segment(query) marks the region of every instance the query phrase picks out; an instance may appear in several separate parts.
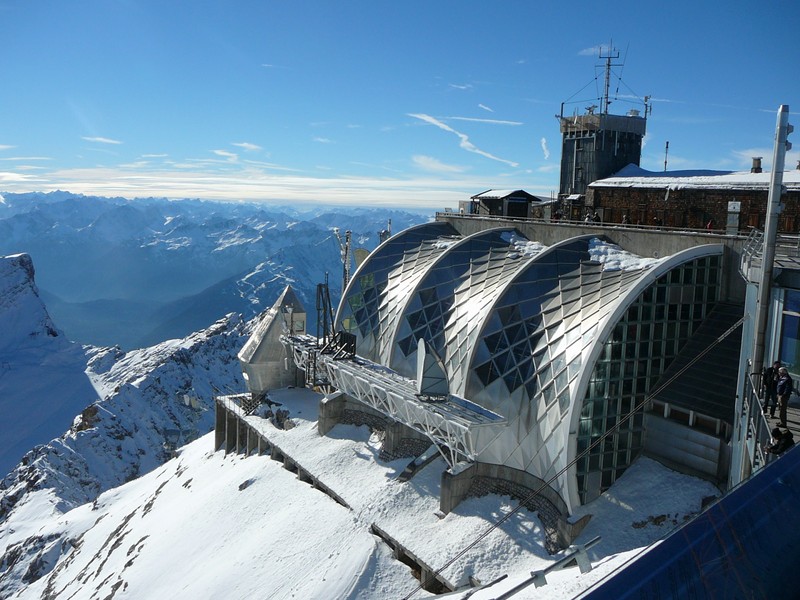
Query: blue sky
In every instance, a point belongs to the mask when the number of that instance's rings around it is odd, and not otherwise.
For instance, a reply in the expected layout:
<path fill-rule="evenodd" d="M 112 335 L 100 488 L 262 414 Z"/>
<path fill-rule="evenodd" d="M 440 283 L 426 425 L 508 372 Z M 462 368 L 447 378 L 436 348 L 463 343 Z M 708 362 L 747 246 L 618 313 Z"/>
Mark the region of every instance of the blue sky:
<path fill-rule="evenodd" d="M 603 79 L 597 49 L 613 42 L 620 54 L 612 87 L 612 112 L 625 113 L 647 94 L 653 98 L 641 166 L 663 171 L 665 142 L 669 141 L 669 169 L 747 170 L 754 155 L 770 166 L 777 108 L 783 103 L 800 112 L 800 2 L 728 1 L 722 8 L 706 1 L 640 2 L 548 4 L 524 1 L 285 1 L 177 2 L 166 0 L 0 0 L 0 192 L 60 190 L 99 195 L 189 197 L 445 208 L 487 189 L 523 189 L 542 196 L 557 191 L 561 150 L 557 118 L 563 101 L 567 115 L 598 101 Z M 800 155 L 800 134 L 793 134 L 795 148 L 786 159 L 792 169 Z"/>

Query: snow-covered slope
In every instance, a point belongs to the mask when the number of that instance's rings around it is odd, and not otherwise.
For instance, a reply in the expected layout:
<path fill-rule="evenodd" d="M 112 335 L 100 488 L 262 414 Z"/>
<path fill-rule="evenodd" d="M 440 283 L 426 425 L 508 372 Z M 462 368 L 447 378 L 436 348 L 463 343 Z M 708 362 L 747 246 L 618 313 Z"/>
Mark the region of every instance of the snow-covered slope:
<path fill-rule="evenodd" d="M 164 442 L 185 443 L 209 431 L 213 425 L 213 396 L 220 390 L 242 391 L 244 385 L 236 356 L 252 327 L 239 316 L 232 313 L 211 326 L 180 340 L 172 340 L 149 348 L 126 353 L 117 348 L 82 347 L 66 340 L 51 320 L 37 293 L 32 262 L 26 254 L 0 258 L 0 404 L 2 408 L 0 456 L 5 476 L 0 483 L 0 549 L 8 547 L 2 538 L 28 519 L 29 506 L 36 505 L 36 520 L 43 520 L 95 499 L 99 493 L 149 472 L 170 458 L 170 449 Z"/>
<path fill-rule="evenodd" d="M 556 560 L 544 550 L 543 528 L 537 517 L 521 510 L 497 527 L 492 527 L 516 505 L 510 498 L 493 495 L 466 500 L 444 518 L 437 516 L 439 483 L 444 461 L 437 459 L 405 484 L 397 480 L 406 461 L 383 462 L 378 458 L 380 441 L 365 427 L 338 425 L 324 438 L 316 432 L 316 407 L 319 397 L 306 389 L 276 392 L 274 399 L 290 412 L 295 427 L 285 430 L 266 425 L 270 437 L 347 503 L 346 508 L 266 456 L 227 455 L 214 449 L 212 434 L 183 447 L 178 457 L 155 470 L 57 518 L 38 517 L 43 499 L 32 499 L 9 527 L 0 528 L 8 548 L 1 560 L 0 593 L 15 598 L 145 598 L 312 599 L 429 597 L 404 563 L 394 559 L 388 546 L 371 532 L 375 524 L 436 570 L 441 567 L 448 580 L 467 586 L 470 576 L 487 583 L 507 574 L 508 579 L 472 596 L 476 600 L 496 597 L 534 570 L 541 569 Z M 547 588 L 530 588 L 516 598 L 570 598 L 699 510 L 704 497 L 717 493 L 712 484 L 677 474 L 648 459 L 641 459 L 604 495 L 581 510 L 594 516 L 576 543 L 601 536 L 601 541 L 589 551 L 595 569 L 583 576 L 576 567 L 549 575 Z"/>
<path fill-rule="evenodd" d="M 183 339 L 162 343 L 152 348 L 126 353 L 114 348 L 88 350 L 89 362 L 85 367 L 100 399 L 76 410 L 80 414 L 60 429 L 62 435 L 29 451 L 18 466 L 0 483 L 0 519 L 5 519 L 31 494 L 50 489 L 55 490 L 52 511 L 59 512 L 94 499 L 100 492 L 135 478 L 161 464 L 169 457 L 163 443 L 173 435 L 177 442 L 188 441 L 210 430 L 213 425 L 213 396 L 216 389 L 243 390 L 244 386 L 236 354 L 248 335 L 247 324 L 235 315 L 230 315 L 209 328 Z M 69 394 L 71 390 L 54 387 L 50 395 Z M 24 387 L 11 397 L 18 401 L 25 397 Z M 47 373 L 41 378 L 46 385 Z"/>

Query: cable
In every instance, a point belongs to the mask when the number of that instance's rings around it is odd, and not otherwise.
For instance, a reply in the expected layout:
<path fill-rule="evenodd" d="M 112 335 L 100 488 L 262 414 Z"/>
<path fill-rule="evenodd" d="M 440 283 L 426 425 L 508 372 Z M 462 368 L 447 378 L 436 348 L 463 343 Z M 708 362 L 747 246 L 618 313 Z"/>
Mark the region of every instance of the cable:
<path fill-rule="evenodd" d="M 575 92 L 575 93 L 564 101 L 565 104 L 569 103 L 571 99 L 588 87 L 593 83 L 597 81 L 598 77 L 596 75 L 594 78 L 585 85 L 579 90 Z M 578 102 L 577 100 L 576 103 Z"/>
<path fill-rule="evenodd" d="M 423 587 L 456 561 L 472 549 L 481 541 L 520 510 L 553 482 L 566 472 L 577 462 L 626 422 L 643 407 L 649 401 L 685 372 L 735 330 L 748 318 L 746 314 L 721 335 L 709 346 L 698 354 L 682 368 L 648 395 L 610 429 L 587 447 L 562 469 L 529 494 L 513 509 L 484 531 L 479 536 L 423 581 L 421 576 L 420 582 L 416 588 L 402 599 L 409 600 Z"/>

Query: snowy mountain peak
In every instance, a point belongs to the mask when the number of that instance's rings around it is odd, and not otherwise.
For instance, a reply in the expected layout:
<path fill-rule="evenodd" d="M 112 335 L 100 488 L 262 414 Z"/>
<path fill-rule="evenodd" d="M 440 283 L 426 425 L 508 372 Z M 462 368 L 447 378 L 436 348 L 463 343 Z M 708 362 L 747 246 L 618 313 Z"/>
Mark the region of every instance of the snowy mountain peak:
<path fill-rule="evenodd" d="M 35 283 L 35 271 L 31 257 L 25 253 L 0 257 L 0 324 L 4 333 L 0 338 L 0 357 L 9 352 L 17 354 L 33 346 L 40 346 L 48 340 L 59 337 L 59 342 L 67 343 L 60 331 L 56 328 L 39 296 L 39 292 Z"/>

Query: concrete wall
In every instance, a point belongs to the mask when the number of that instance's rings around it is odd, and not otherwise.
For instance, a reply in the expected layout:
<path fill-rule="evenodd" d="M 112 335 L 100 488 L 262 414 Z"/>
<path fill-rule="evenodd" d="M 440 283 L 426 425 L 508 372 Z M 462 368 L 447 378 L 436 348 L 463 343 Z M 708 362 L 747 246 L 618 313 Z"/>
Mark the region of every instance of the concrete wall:
<path fill-rule="evenodd" d="M 525 505 L 527 509 L 536 512 L 543 524 L 550 542 L 548 550 L 554 553 L 569 546 L 590 520 L 589 514 L 575 523 L 567 522 L 568 508 L 558 492 L 541 480 L 527 472 L 506 466 L 483 463 L 473 463 L 455 474 L 448 470 L 443 472 L 441 480 L 440 503 L 440 511 L 447 514 L 468 497 L 479 496 L 485 493 L 498 493 L 510 495 Z"/>
<path fill-rule="evenodd" d="M 289 359 L 280 358 L 279 360 L 259 363 L 250 363 L 240 362 L 249 390 L 256 394 L 273 389 L 278 389 L 297 384 L 302 381 L 302 375 L 298 375 L 298 370 L 293 361 Z"/>
<path fill-rule="evenodd" d="M 717 437 L 651 413 L 646 413 L 644 423 L 645 431 L 644 450 L 647 455 L 658 460 L 674 470 L 703 478 L 718 484 L 726 480 L 729 463 L 729 451 L 724 441 Z"/>
<path fill-rule="evenodd" d="M 355 399 L 340 391 L 336 391 L 320 399 L 318 425 L 318 432 L 322 435 L 326 435 L 337 423 L 344 422 L 360 425 L 365 424 L 372 429 L 389 430 L 390 420 L 387 415 Z"/>

